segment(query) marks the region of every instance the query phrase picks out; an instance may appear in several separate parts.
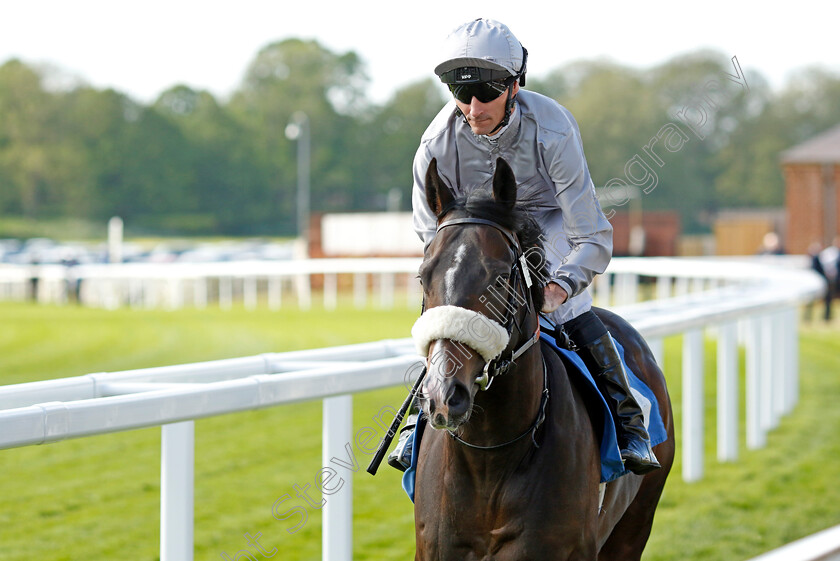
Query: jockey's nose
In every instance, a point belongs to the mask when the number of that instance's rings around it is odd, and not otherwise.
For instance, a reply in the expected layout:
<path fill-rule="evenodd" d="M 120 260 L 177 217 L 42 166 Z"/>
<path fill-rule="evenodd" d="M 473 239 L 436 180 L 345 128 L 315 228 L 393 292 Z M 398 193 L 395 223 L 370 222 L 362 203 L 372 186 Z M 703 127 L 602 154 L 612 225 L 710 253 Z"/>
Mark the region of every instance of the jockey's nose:
<path fill-rule="evenodd" d="M 470 115 L 474 116 L 478 116 L 484 113 L 486 110 L 487 105 L 478 100 L 475 96 L 473 96 L 469 105 L 470 109 Z"/>

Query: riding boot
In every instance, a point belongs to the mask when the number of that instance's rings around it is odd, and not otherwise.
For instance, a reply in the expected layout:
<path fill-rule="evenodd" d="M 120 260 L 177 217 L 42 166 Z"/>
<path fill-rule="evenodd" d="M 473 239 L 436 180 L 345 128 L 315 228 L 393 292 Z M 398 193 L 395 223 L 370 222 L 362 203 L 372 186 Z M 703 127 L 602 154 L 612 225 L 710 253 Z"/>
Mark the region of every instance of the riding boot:
<path fill-rule="evenodd" d="M 661 467 L 651 447 L 649 435 L 644 425 L 643 414 L 630 388 L 629 381 L 618 352 L 609 334 L 607 333 L 583 347 L 590 360 L 586 360 L 588 366 L 595 367 L 593 374 L 612 412 L 616 425 L 620 453 L 626 469 L 640 475 L 647 473 Z"/>
<path fill-rule="evenodd" d="M 388 457 L 388 464 L 400 471 L 405 472 L 411 465 L 411 461 L 413 448 L 414 434 L 419 415 L 419 411 L 413 402 L 404 426 L 399 432 L 398 444 Z"/>

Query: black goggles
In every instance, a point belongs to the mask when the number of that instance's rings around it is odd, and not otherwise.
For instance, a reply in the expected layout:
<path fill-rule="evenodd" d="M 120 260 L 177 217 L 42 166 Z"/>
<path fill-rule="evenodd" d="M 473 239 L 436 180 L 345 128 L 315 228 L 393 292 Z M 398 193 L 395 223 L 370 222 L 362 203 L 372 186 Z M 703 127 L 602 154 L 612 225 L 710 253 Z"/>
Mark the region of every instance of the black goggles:
<path fill-rule="evenodd" d="M 480 103 L 487 103 L 496 99 L 502 95 L 508 88 L 508 80 L 493 81 L 462 84 L 448 84 L 449 89 L 457 100 L 463 103 L 468 104 L 472 102 L 474 96 Z"/>

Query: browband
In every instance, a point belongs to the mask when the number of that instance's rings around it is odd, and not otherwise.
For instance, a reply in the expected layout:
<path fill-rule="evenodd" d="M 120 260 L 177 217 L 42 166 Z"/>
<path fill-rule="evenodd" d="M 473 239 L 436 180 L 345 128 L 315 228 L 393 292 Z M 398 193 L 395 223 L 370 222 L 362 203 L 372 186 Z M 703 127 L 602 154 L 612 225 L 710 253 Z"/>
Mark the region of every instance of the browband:
<path fill-rule="evenodd" d="M 491 226 L 501 232 L 505 237 L 511 246 L 517 248 L 515 249 L 520 250 L 519 242 L 512 232 L 494 221 L 480 218 L 467 217 L 448 220 L 438 225 L 436 232 L 437 234 L 444 228 L 450 226 L 468 224 L 478 224 Z"/>

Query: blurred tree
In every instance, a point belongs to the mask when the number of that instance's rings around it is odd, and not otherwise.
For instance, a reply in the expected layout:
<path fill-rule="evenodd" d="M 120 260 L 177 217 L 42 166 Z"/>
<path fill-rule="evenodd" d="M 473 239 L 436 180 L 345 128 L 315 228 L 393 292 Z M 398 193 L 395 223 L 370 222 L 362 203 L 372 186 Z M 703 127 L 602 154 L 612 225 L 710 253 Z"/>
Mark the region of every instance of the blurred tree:
<path fill-rule="evenodd" d="M 723 206 L 784 206 L 784 182 L 779 157 L 782 151 L 806 140 L 827 129 L 840 123 L 840 75 L 818 68 L 806 68 L 793 75 L 784 90 L 774 96 L 765 82 L 758 88 L 751 84 L 750 96 L 761 96 L 763 110 L 742 123 L 732 134 L 731 141 L 718 152 L 717 159 L 720 172 L 715 181 L 716 193 Z"/>
<path fill-rule="evenodd" d="M 268 45 L 260 51 L 249 67 L 242 85 L 230 101 L 230 109 L 252 134 L 258 161 L 262 162 L 270 172 L 273 192 L 278 193 L 276 221 L 280 231 L 287 234 L 294 232 L 296 175 L 295 144 L 285 137 L 285 129 L 295 111 L 303 111 L 308 115 L 311 133 L 311 194 L 313 211 L 346 210 L 351 206 L 352 192 L 358 185 L 351 171 L 357 153 L 352 142 L 356 136 L 354 116 L 365 111 L 363 86 L 366 78 L 360 59 L 353 51 L 339 56 L 314 41 L 289 39 Z"/>
<path fill-rule="evenodd" d="M 52 181 L 61 174 L 62 160 L 57 145 L 57 133 L 55 126 L 56 105 L 54 96 L 44 90 L 41 77 L 36 71 L 17 60 L 11 60 L 0 67 L 0 169 L 9 182 L 9 193 L 1 199 L 6 206 L 0 212 L 18 212 L 28 217 L 35 217 L 54 209 L 60 195 Z"/>
<path fill-rule="evenodd" d="M 717 51 L 701 50 L 674 57 L 652 69 L 647 75 L 659 101 L 674 120 L 695 128 L 705 143 L 712 145 L 712 150 L 725 143 L 727 134 L 736 128 L 738 121 L 761 110 L 762 103 L 751 105 L 751 112 L 747 110 L 748 102 L 757 99 L 749 94 L 749 87 L 753 86 L 745 76 L 737 59 L 729 59 Z"/>
<path fill-rule="evenodd" d="M 256 158 L 257 150 L 252 140 L 253 136 L 245 125 L 235 119 L 228 109 L 220 105 L 211 94 L 184 86 L 176 86 L 161 94 L 153 107 L 179 129 L 192 153 L 191 162 L 193 183 L 189 188 L 195 198 L 198 215 L 193 217 L 196 227 L 203 227 L 218 232 L 250 234 L 260 232 L 260 226 L 270 224 L 278 209 L 272 193 L 270 177 L 265 167 Z"/>
<path fill-rule="evenodd" d="M 527 89 L 540 93 L 559 101 L 564 100 L 569 96 L 569 79 L 570 67 L 567 66 L 550 71 L 544 78 L 534 77 L 528 73 L 526 83 Z"/>
<path fill-rule="evenodd" d="M 788 132 L 787 142 L 791 145 L 804 141 L 835 125 L 840 123 L 840 73 L 817 67 L 806 67 L 793 74 L 784 89 L 773 100 L 767 116 L 781 121 Z"/>
<path fill-rule="evenodd" d="M 603 60 L 572 63 L 550 74 L 548 80 L 536 82 L 536 86 L 552 95 L 573 112 L 581 129 L 590 170 L 596 185 L 631 183 L 644 189 L 643 207 L 651 209 L 671 209 L 680 211 L 684 228 L 690 232 L 708 229 L 709 219 L 719 204 L 714 187 L 722 162 L 715 157 L 741 123 L 760 114 L 767 103 L 767 89 L 760 77 L 747 78 L 758 83 L 750 90 L 726 76 L 730 75 L 744 81 L 743 73 L 722 55 L 707 50 L 676 57 L 657 67 L 643 71 L 629 68 Z"/>
<path fill-rule="evenodd" d="M 115 206 L 119 188 L 112 180 L 119 175 L 124 161 L 129 155 L 121 148 L 125 145 L 124 136 L 130 123 L 136 120 L 140 108 L 124 95 L 110 89 L 101 91 L 90 87 L 80 87 L 65 95 L 62 100 L 61 132 L 64 137 L 78 147 L 81 154 L 80 164 L 85 167 L 85 173 L 71 184 L 65 185 L 67 214 L 77 217 L 104 220 L 118 212 Z"/>
<path fill-rule="evenodd" d="M 152 220 L 154 215 L 173 211 L 184 213 L 196 212 L 198 205 L 198 195 L 191 188 L 194 183 L 193 153 L 183 134 L 169 121 L 153 108 L 142 107 L 134 120 L 128 121 L 117 145 L 116 160 L 117 166 L 108 175 L 101 177 L 103 190 L 102 194 L 111 204 L 112 211 L 125 218 Z"/>
<path fill-rule="evenodd" d="M 569 75 L 576 75 L 574 81 L 568 82 L 567 96 L 558 100 L 573 113 L 581 130 L 586 155 L 595 184 L 600 186 L 614 177 L 623 177 L 625 165 L 643 146 L 650 134 L 654 134 L 667 118 L 648 85 L 644 81 L 641 73 L 615 64 L 600 62 L 587 63 L 577 63 L 571 66 Z"/>
<path fill-rule="evenodd" d="M 375 111 L 371 120 L 362 126 L 358 159 L 365 165 L 357 171 L 364 180 L 353 193 L 353 206 L 360 209 L 385 210 L 391 189 L 400 194 L 402 210 L 409 209 L 412 184 L 412 164 L 422 133 L 445 103 L 440 84 L 431 78 L 407 86 L 397 91 L 383 107 Z"/>

